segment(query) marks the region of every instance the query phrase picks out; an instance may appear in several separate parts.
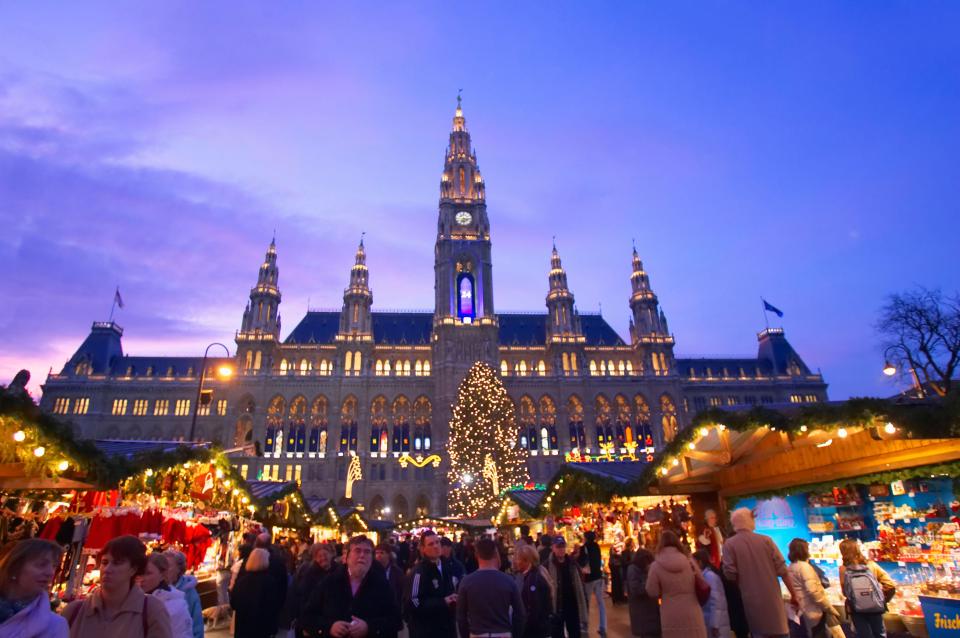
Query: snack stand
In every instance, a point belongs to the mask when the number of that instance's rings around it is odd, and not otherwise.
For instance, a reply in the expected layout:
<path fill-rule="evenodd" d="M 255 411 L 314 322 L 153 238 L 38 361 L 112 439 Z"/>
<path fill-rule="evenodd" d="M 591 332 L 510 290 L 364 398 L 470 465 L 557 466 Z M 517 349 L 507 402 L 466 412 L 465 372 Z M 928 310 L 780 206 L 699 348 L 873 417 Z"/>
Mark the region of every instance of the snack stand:
<path fill-rule="evenodd" d="M 878 400 L 854 400 L 812 408 L 756 409 L 746 412 L 711 411 L 697 416 L 694 425 L 668 446 L 650 469 L 660 493 L 716 493 L 721 508 L 750 507 L 755 512 L 756 530 L 773 538 L 785 556 L 791 538 L 808 540 L 812 561 L 822 567 L 832 582 L 827 594 L 838 609 L 844 607 L 838 580 L 840 540 L 858 538 L 865 555 L 876 562 L 898 582 L 898 590 L 884 618 L 890 630 L 925 636 L 932 621 L 946 623 L 945 608 L 960 603 L 960 570 L 960 501 L 956 500 L 954 477 L 960 476 L 960 439 L 955 438 L 957 420 L 951 404 L 932 400 L 896 403 Z"/>

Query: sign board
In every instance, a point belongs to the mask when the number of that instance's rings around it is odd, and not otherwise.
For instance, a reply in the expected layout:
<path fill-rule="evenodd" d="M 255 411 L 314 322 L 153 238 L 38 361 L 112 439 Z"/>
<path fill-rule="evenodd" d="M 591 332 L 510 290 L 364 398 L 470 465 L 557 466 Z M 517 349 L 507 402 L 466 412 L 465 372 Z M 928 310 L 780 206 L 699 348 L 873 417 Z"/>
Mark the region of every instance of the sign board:
<path fill-rule="evenodd" d="M 927 630 L 930 638 L 960 638 L 960 600 L 920 596 L 921 607 L 924 614 Z"/>

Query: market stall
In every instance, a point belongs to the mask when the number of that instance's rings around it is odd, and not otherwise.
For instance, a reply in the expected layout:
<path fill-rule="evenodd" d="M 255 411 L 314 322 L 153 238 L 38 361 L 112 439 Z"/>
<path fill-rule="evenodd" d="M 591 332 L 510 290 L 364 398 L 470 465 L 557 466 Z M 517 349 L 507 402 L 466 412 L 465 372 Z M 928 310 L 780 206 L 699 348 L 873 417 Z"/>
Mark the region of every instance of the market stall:
<path fill-rule="evenodd" d="M 877 562 L 900 584 L 886 619 L 890 629 L 925 635 L 924 616 L 928 623 L 937 619 L 925 610 L 933 605 L 960 610 L 960 550 L 960 503 L 957 499 L 955 477 L 960 476 L 960 445 L 955 408 L 948 402 L 931 400 L 895 403 L 879 400 L 853 400 L 811 408 L 757 409 L 741 412 L 714 410 L 698 416 L 694 426 L 669 445 L 650 467 L 651 488 L 664 494 L 716 493 L 723 509 L 746 506 L 754 510 L 758 532 L 771 536 L 786 556 L 789 541 L 799 537 L 810 542 L 811 558 L 825 570 L 832 584 L 828 594 L 838 607 L 842 601 L 838 582 L 839 542 L 845 538 L 858 538 L 865 554 Z"/>
<path fill-rule="evenodd" d="M 439 517 L 423 516 L 398 523 L 395 528 L 395 532 L 418 534 L 423 530 L 430 529 L 441 535 L 453 538 L 462 533 L 475 534 L 481 534 L 496 531 L 490 519 L 469 519 L 450 517 Z"/>

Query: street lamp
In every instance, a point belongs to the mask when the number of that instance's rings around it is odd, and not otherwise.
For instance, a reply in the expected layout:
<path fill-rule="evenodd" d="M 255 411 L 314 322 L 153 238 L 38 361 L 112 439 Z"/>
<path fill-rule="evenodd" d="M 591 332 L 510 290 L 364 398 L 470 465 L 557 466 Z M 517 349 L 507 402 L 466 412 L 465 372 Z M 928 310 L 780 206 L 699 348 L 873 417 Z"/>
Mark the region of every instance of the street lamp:
<path fill-rule="evenodd" d="M 201 364 L 196 399 L 193 408 L 191 425 L 190 427 L 188 441 L 192 442 L 194 440 L 196 424 L 206 370 L 206 362 L 208 357 L 209 349 L 214 346 L 220 346 L 224 349 L 228 358 L 230 357 L 229 349 L 224 344 L 217 342 L 213 342 L 206 347 Z M 217 367 L 216 374 L 219 378 L 228 379 L 233 375 L 233 368 L 225 363 Z"/>
<path fill-rule="evenodd" d="M 882 371 L 887 376 L 892 376 L 897 373 L 897 368 L 890 360 L 890 353 L 892 350 L 901 349 L 908 355 L 907 360 L 910 362 L 909 353 L 904 345 L 900 344 L 895 344 L 885 348 L 884 355 L 885 363 Z M 914 388 L 920 398 L 926 398 L 926 393 L 913 366 L 909 368 L 914 385 Z"/>

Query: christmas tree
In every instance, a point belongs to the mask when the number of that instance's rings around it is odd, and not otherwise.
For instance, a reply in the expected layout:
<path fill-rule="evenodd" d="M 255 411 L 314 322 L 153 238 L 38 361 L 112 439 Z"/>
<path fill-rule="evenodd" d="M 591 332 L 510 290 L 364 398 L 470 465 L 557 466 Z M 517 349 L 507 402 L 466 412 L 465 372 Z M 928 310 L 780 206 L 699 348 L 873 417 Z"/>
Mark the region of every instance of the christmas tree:
<path fill-rule="evenodd" d="M 502 492 L 513 485 L 524 484 L 529 480 L 526 462 L 527 452 L 518 446 L 519 430 L 512 402 L 496 371 L 487 364 L 479 362 L 473 365 L 459 386 L 450 426 L 448 482 L 452 489 L 449 494 L 449 507 L 452 515 L 471 518 L 492 515 L 499 505 Z"/>

